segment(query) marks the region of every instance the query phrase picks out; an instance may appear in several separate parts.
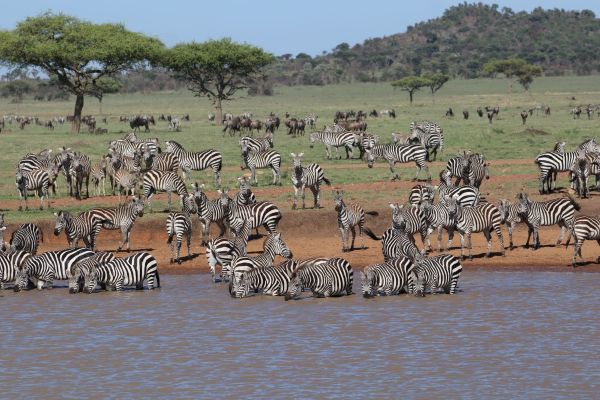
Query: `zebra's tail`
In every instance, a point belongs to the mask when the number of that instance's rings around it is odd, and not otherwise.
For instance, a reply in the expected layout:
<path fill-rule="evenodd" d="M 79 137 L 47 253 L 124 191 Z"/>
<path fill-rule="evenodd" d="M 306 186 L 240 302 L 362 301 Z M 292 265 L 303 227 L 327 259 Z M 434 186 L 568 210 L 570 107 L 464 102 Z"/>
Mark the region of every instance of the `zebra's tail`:
<path fill-rule="evenodd" d="M 372 231 L 367 227 L 364 227 L 364 231 L 367 235 L 368 236 L 374 240 L 379 241 L 380 241 L 384 238 L 382 236 L 380 237 L 378 236 Z"/>
<path fill-rule="evenodd" d="M 365 211 L 365 214 L 373 216 L 377 216 L 380 214 L 376 211 Z"/>
<path fill-rule="evenodd" d="M 161 287 L 160 282 L 160 276 L 158 270 L 156 270 L 155 273 L 155 278 L 156 288 L 160 288 Z"/>
<path fill-rule="evenodd" d="M 579 211 L 581 209 L 580 205 L 575 199 L 572 195 L 571 193 L 568 193 L 566 194 L 569 200 L 575 209 L 577 211 Z"/>
<path fill-rule="evenodd" d="M 570 228 L 569 230 L 569 234 L 565 243 L 565 249 L 567 249 L 570 243 L 571 237 L 575 238 L 574 227 L 575 224 L 573 223 Z"/>
<path fill-rule="evenodd" d="M 328 180 L 324 175 L 323 177 L 323 181 L 324 181 L 326 185 L 331 186 L 331 184 L 330 180 Z"/>
<path fill-rule="evenodd" d="M 40 242 L 42 242 L 43 244 L 44 240 L 43 232 L 40 228 L 39 232 L 40 234 Z"/>

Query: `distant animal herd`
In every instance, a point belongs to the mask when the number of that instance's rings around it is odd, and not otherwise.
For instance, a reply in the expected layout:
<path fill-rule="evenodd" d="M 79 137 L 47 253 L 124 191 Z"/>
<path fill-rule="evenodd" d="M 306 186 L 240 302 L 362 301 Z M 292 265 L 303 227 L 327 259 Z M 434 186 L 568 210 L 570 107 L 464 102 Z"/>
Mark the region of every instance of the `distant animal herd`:
<path fill-rule="evenodd" d="M 55 235 L 66 234 L 68 249 L 36 254 L 44 233 L 33 223 L 22 224 L 5 243 L 4 215 L 0 221 L 0 287 L 11 283 L 16 292 L 30 287 L 51 288 L 54 280 L 69 280 L 69 291 L 121 290 L 130 285 L 142 290 L 145 281 L 150 289 L 161 287 L 158 264 L 152 254 L 143 251 L 123 258 L 96 249 L 96 240 L 102 229 L 121 230 L 121 241 L 116 251 L 130 250 L 130 237 L 135 221 L 152 208 L 151 198 L 158 192 L 167 192 L 169 212 L 164 225 L 172 262 L 182 263 L 181 246 L 184 241 L 190 258 L 194 216 L 198 217 L 201 241 L 214 282 L 227 282 L 232 297 L 244 297 L 257 293 L 296 298 L 309 288 L 315 297 L 343 296 L 353 293 L 354 270 L 343 257 L 296 260 L 278 228 L 283 213 L 273 201 L 257 199 L 251 188 L 258 183 L 256 169 L 271 169 L 273 185 L 281 185 L 282 156 L 275 147 L 280 125 L 297 138 L 307 135 L 310 148 L 322 142 L 327 158 L 341 159 L 340 148 L 352 159 L 355 149 L 370 169 L 378 159 L 388 161 L 391 179 L 401 179 L 394 167 L 398 163 L 415 163 L 414 181 L 424 173 L 426 178 L 411 189 L 405 204 L 391 203 L 392 226 L 380 235 L 368 228 L 367 220 L 378 216 L 377 211 L 366 211 L 358 204 L 346 204 L 343 190 L 332 190 L 343 252 L 354 251 L 357 232 L 364 249 L 364 235 L 382 243 L 383 262 L 365 267 L 361 274 L 363 296 L 438 293 L 456 293 L 462 269 L 461 259 L 472 258 L 472 233 L 483 233 L 487 243 L 486 257 L 492 257 L 492 233 L 498 237 L 500 255 L 507 255 L 501 225 L 508 225 L 510 251 L 514 247 L 512 235 L 516 225 L 523 222 L 528 228 L 527 246 L 540 247 L 539 227 L 557 225 L 562 229 L 556 244 L 574 239 L 573 266 L 586 239 L 600 241 L 600 217 L 575 214 L 581 208 L 574 194 L 584 199 L 590 195 L 589 175 L 600 178 L 600 147 L 592 137 L 570 152 L 562 140 L 533 160 L 539 167 L 539 193 L 555 192 L 558 172 L 568 172 L 573 194 L 534 202 L 526 192 L 517 193 L 513 202 L 503 198 L 496 204 L 487 201 L 479 189 L 490 176 L 489 165 L 483 154 L 466 150 L 450 158 L 434 183 L 428 166 L 444 148 L 444 130 L 437 122 L 413 120 L 406 133 L 392 132 L 390 143 L 381 143 L 381 136 L 368 132 L 367 118 L 396 117 L 394 109 L 365 111 L 336 111 L 332 124 L 317 130 L 318 115 L 312 113 L 302 117 L 269 115 L 262 119 L 252 119 L 252 113 L 223 115 L 223 136 L 238 134 L 241 169 L 249 169 L 251 177 L 240 177 L 236 194 L 221 185 L 222 155 L 217 149 L 189 150 L 173 139 L 141 138 L 138 131 L 157 124 L 153 116 L 120 117 L 133 131 L 107 145 L 106 155 L 93 162 L 88 156 L 66 146 L 23 155 L 16 163 L 15 181 L 20 201 L 19 210 L 28 209 L 29 192 L 38 194 L 41 210 L 51 191 L 56 196 L 59 175 L 64 176 L 68 194 L 78 199 L 90 196 L 89 184 L 92 180 L 94 196 L 105 195 L 107 177 L 112 195 L 119 194 L 117 206 L 92 208 L 76 215 L 62 209 L 55 212 Z M 313 194 L 313 208 L 320 208 L 322 185 L 331 186 L 326 170 L 316 163 L 303 164 L 304 152 L 290 153 L 292 164 L 293 209 L 298 208 L 298 196 L 304 209 L 306 188 Z M 204 184 L 190 183 L 191 171 L 212 170 L 218 196 L 211 200 Z M 268 230 L 261 254 L 251 257 L 246 250 L 249 239 L 261 226 Z M 449 249 L 456 231 L 460 234 L 461 258 L 443 252 L 442 234 L 446 230 Z M 190 121 L 188 113 L 180 118 L 162 114 L 157 120 L 168 122 L 169 130 L 180 131 L 182 121 Z M 37 118 L 4 116 L 2 126 L 15 120 L 22 129 L 29 123 L 41 123 Z M 476 108 L 480 118 L 487 114 L 490 124 L 501 110 L 497 107 Z M 433 256 L 429 235 L 436 230 L 440 255 Z M 85 116 L 83 121 L 93 133 L 99 133 L 94 116 Z M 57 117 L 41 125 L 48 127 L 66 122 L 69 118 Z M 172 211 L 172 193 L 177 195 L 181 211 Z M 210 238 L 210 225 L 217 224 L 220 235 Z M 523 124 L 536 109 L 522 111 Z M 549 106 L 540 107 L 544 115 L 550 115 Z M 418 247 L 413 235 L 419 234 L 422 247 Z M 274 266 L 277 255 L 287 259 Z M 463 118 L 469 119 L 469 110 L 463 110 Z M 215 115 L 209 112 L 208 121 L 214 121 Z M 253 136 L 265 129 L 264 137 Z M 572 110 L 575 119 L 582 111 Z M 445 116 L 455 116 L 451 108 Z M 137 187 L 143 190 L 138 198 Z"/>

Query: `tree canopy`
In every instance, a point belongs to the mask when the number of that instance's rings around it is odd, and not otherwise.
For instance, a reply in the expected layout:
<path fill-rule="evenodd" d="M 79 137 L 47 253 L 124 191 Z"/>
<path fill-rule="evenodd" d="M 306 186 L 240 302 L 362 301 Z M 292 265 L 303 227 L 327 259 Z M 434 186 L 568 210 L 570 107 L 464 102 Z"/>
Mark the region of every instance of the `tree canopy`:
<path fill-rule="evenodd" d="M 48 12 L 35 17 L 30 17 L 19 23 L 13 31 L 0 31 L 0 60 L 13 65 L 42 69 L 52 78 L 56 78 L 59 84 L 77 97 L 74 112 L 73 131 L 79 131 L 84 100 L 84 96 L 96 96 L 99 90 L 98 83 L 102 78 L 110 76 L 141 63 L 159 60 L 164 47 L 159 40 L 126 30 L 122 24 L 95 24 L 62 14 L 55 14 Z"/>
<path fill-rule="evenodd" d="M 506 59 L 504 60 L 492 60 L 484 65 L 483 70 L 486 74 L 493 76 L 500 73 L 510 79 L 516 79 L 519 84 L 527 91 L 533 81 L 533 78 L 542 74 L 542 68 L 538 66 L 526 63 L 523 59 Z"/>
<path fill-rule="evenodd" d="M 206 96 L 215 104 L 218 124 L 222 122 L 222 101 L 231 100 L 237 91 L 248 87 L 251 81 L 260 76 L 262 68 L 274 60 L 273 56 L 259 48 L 248 44 L 241 44 L 234 42 L 228 38 L 218 40 L 212 40 L 202 43 L 195 42 L 178 44 L 166 52 L 162 61 L 163 65 L 173 71 L 176 77 L 187 82 L 189 90 L 199 97 Z"/>
<path fill-rule="evenodd" d="M 414 92 L 418 91 L 423 87 L 427 87 L 431 85 L 432 81 L 424 77 L 418 76 L 408 76 L 391 83 L 391 85 L 409 93 L 410 104 L 412 104 L 413 100 L 413 96 Z"/>

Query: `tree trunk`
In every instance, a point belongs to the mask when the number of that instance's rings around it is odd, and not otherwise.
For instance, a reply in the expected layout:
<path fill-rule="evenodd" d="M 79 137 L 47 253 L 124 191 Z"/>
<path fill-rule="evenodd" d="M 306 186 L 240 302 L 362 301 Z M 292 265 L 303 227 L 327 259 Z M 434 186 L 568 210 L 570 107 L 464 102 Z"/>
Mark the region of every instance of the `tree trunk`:
<path fill-rule="evenodd" d="M 76 101 L 74 110 L 72 126 L 71 131 L 73 133 L 79 133 L 80 131 L 82 110 L 84 105 L 84 98 L 83 94 L 78 94 L 76 98 Z"/>
<path fill-rule="evenodd" d="M 432 103 L 435 104 L 435 92 L 433 88 L 431 89 Z"/>
<path fill-rule="evenodd" d="M 216 101 L 215 105 L 216 109 L 216 118 L 215 116 L 216 124 L 218 125 L 222 125 L 223 121 L 222 105 L 221 100 L 222 99 L 217 98 Z"/>
<path fill-rule="evenodd" d="M 412 106 L 413 100 L 413 91 L 409 91 L 409 97 L 410 103 Z"/>

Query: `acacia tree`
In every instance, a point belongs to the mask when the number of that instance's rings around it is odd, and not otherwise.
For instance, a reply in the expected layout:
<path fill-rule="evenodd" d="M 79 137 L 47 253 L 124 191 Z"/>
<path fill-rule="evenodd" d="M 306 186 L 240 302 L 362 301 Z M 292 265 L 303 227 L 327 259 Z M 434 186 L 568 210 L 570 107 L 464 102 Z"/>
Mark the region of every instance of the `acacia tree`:
<path fill-rule="evenodd" d="M 249 83 L 261 76 L 261 69 L 273 61 L 274 57 L 261 49 L 248 44 L 238 44 L 227 38 L 219 40 L 212 40 L 202 43 L 191 42 L 179 44 L 165 52 L 162 63 L 174 73 L 175 77 L 188 83 L 188 89 L 193 92 L 195 96 L 201 97 L 206 96 L 212 101 L 216 109 L 216 119 L 218 124 L 222 124 L 222 102 L 230 100 L 238 90 L 247 88 Z"/>
<path fill-rule="evenodd" d="M 430 81 L 429 85 L 428 85 L 431 91 L 432 98 L 434 99 L 435 93 L 449 80 L 449 76 L 442 73 L 429 73 L 422 76 Z"/>
<path fill-rule="evenodd" d="M 79 132 L 84 101 L 84 97 L 97 94 L 99 80 L 148 61 L 158 60 L 163 50 L 163 45 L 159 40 L 126 30 L 122 24 L 95 24 L 66 15 L 48 12 L 36 17 L 30 17 L 19 23 L 13 31 L 0 31 L 0 60 L 23 67 L 31 67 L 45 71 L 52 78 L 56 78 L 59 85 L 76 96 L 73 118 L 72 132 Z"/>
<path fill-rule="evenodd" d="M 406 91 L 409 95 L 410 105 L 413 101 L 413 96 L 414 92 L 418 91 L 423 87 L 427 87 L 431 85 L 431 81 L 426 78 L 418 76 L 408 76 L 393 82 L 390 84 L 394 87 L 400 88 L 402 91 Z"/>
<path fill-rule="evenodd" d="M 485 64 L 483 68 L 483 72 L 493 77 L 500 73 L 509 79 L 508 87 L 509 101 L 510 104 L 510 95 L 512 92 L 512 87 L 515 79 L 523 88 L 527 92 L 530 86 L 533 81 L 534 77 L 541 76 L 543 71 L 541 67 L 531 64 L 527 64 L 523 59 L 508 59 L 504 60 L 493 60 Z"/>

